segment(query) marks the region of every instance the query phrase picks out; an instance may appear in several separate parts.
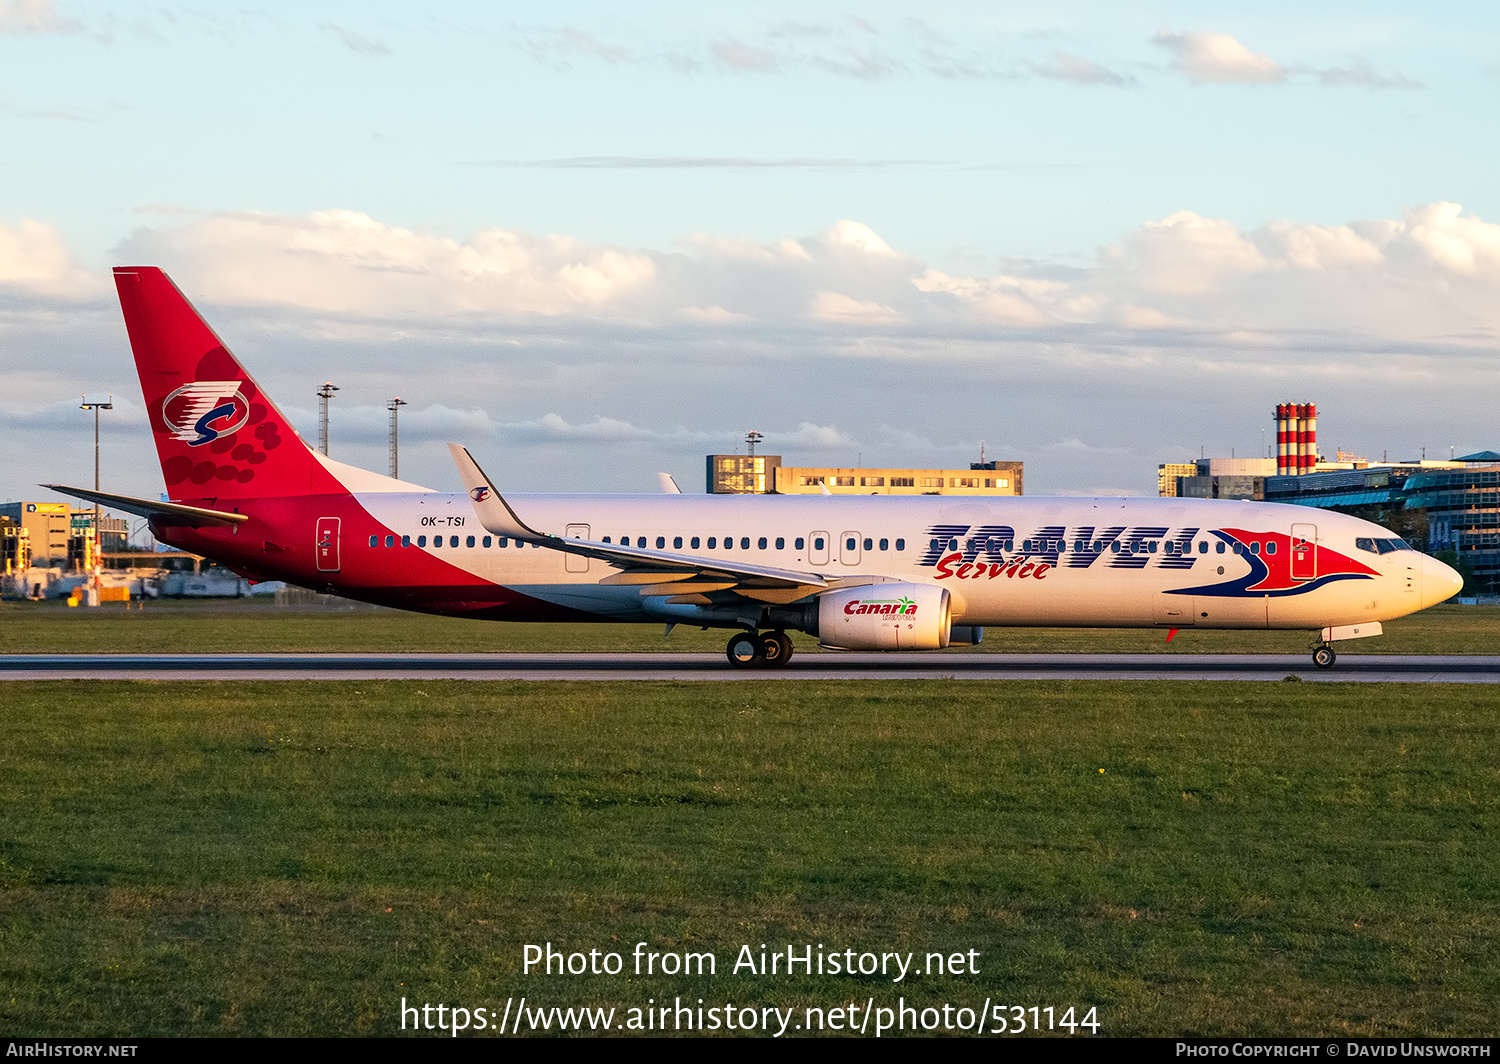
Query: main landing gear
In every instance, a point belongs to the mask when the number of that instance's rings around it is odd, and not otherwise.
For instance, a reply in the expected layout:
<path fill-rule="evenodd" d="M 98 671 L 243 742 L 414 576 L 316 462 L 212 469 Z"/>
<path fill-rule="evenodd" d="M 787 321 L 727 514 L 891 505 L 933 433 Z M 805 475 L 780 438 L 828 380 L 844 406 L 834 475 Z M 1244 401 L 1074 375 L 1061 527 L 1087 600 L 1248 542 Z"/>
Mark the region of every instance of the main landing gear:
<path fill-rule="evenodd" d="M 1330 668 L 1336 663 L 1336 654 L 1332 646 L 1325 644 L 1314 645 L 1312 655 L 1313 663 L 1320 668 Z"/>
<path fill-rule="evenodd" d="M 730 663 L 737 668 L 778 667 L 786 665 L 793 655 L 793 644 L 785 632 L 778 631 L 761 634 L 750 631 L 736 633 L 730 638 L 726 648 L 726 655 Z"/>

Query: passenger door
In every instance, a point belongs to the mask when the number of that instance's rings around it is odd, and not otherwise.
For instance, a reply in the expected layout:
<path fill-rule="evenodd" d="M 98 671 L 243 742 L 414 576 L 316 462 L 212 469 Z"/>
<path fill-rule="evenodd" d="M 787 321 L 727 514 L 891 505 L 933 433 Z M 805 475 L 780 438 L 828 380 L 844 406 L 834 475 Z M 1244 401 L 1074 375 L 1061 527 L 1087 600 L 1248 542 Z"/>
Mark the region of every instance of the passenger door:
<path fill-rule="evenodd" d="M 588 573 L 590 559 L 584 556 L 567 553 L 565 557 L 565 571 L 571 573 Z M 590 526 L 586 524 L 568 524 L 565 531 L 565 538 L 586 540 L 590 538 Z"/>
<path fill-rule="evenodd" d="M 1290 575 L 1293 580 L 1313 580 L 1317 577 L 1316 554 L 1316 525 L 1299 523 L 1291 526 L 1291 552 Z"/>
<path fill-rule="evenodd" d="M 326 572 L 338 572 L 340 568 L 340 551 L 339 544 L 341 519 L 337 517 L 322 517 L 317 520 L 315 531 L 315 552 L 318 571 Z"/>

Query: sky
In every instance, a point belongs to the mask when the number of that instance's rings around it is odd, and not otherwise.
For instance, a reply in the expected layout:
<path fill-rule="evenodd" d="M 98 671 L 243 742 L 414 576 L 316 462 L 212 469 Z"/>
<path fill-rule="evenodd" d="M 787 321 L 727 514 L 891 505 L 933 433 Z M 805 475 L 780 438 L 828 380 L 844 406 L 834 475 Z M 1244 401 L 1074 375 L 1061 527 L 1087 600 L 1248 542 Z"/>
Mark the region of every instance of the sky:
<path fill-rule="evenodd" d="M 34 485 L 92 481 L 92 419 L 78 401 L 114 397 L 101 419 L 103 490 L 154 498 L 163 488 L 108 268 L 132 263 L 163 266 L 306 437 L 316 439 L 316 388 L 333 380 L 332 457 L 385 472 L 388 399 L 401 395 L 401 477 L 441 490 L 459 487 L 444 443 L 464 442 L 503 488 L 519 491 L 656 491 L 658 469 L 701 492 L 705 453 L 733 452 L 751 429 L 788 465 L 964 466 L 980 457 L 1025 461 L 1028 494 L 1154 494 L 1157 463 L 1266 453 L 1277 402 L 1317 402 L 1322 449 L 1403 460 L 1498 448 L 1500 301 L 1500 16 L 1491 5 L 1393 3 L 880 3 L 275 3 L 234 8 L 57 0 L 0 0 L 0 499 L 50 498 Z"/>

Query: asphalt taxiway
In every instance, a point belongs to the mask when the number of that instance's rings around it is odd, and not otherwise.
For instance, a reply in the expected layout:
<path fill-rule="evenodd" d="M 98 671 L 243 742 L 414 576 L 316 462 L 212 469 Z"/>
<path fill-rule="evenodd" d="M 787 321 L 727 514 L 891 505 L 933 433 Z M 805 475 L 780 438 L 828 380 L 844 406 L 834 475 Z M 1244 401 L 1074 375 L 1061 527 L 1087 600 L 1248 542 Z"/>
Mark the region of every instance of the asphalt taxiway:
<path fill-rule="evenodd" d="M 934 679 L 995 680 L 1018 679 L 1236 680 L 1282 680 L 1289 676 L 1322 682 L 1500 683 L 1500 656 L 1343 655 L 1331 669 L 1318 669 L 1306 655 L 900 653 L 803 653 L 781 668 L 735 669 L 720 654 L 456 654 L 0 655 L 0 681 L 77 679 L 196 680 L 425 679 L 503 680 L 708 680 L 712 681 Z"/>

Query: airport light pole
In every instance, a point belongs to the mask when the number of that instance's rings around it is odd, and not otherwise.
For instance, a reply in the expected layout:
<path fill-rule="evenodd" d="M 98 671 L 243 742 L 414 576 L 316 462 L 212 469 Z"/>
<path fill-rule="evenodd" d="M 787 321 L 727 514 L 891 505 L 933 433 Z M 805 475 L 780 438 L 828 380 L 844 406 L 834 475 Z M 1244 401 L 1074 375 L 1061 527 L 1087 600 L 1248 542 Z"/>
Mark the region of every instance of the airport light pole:
<path fill-rule="evenodd" d="M 107 402 L 89 402 L 84 395 L 79 409 L 93 410 L 95 433 L 94 464 L 95 468 L 94 487 L 97 493 L 100 488 L 100 433 L 99 410 L 113 410 L 111 393 Z M 92 596 L 97 596 L 97 574 L 101 566 L 99 529 L 101 518 L 101 509 L 97 498 L 94 507 L 93 523 L 90 536 L 92 543 L 91 558 L 95 576 L 95 585 Z M 90 605 L 97 604 L 97 597 L 91 597 Z"/>
<path fill-rule="evenodd" d="M 389 424 L 389 476 L 394 479 L 398 477 L 398 407 L 408 404 L 398 396 L 388 402 L 387 408 L 390 413 Z"/>
<path fill-rule="evenodd" d="M 319 449 L 326 457 L 329 453 L 328 404 L 333 395 L 339 388 L 330 382 L 325 382 L 317 393 L 319 400 Z"/>

